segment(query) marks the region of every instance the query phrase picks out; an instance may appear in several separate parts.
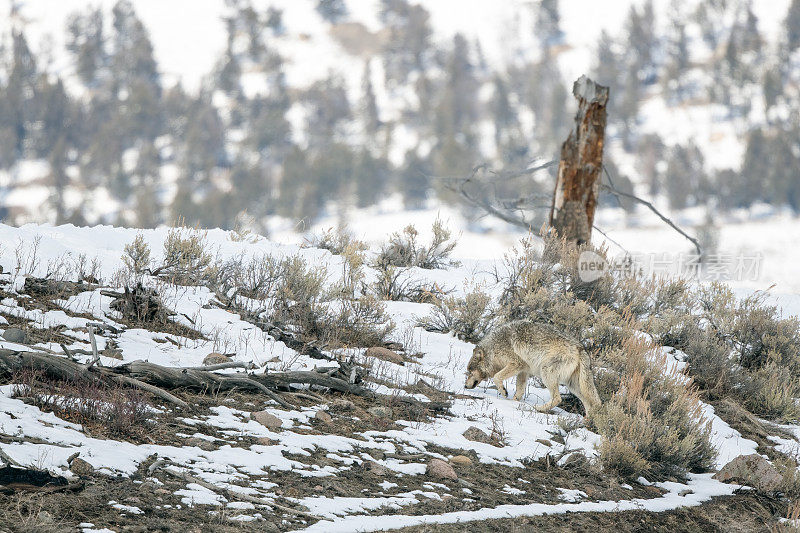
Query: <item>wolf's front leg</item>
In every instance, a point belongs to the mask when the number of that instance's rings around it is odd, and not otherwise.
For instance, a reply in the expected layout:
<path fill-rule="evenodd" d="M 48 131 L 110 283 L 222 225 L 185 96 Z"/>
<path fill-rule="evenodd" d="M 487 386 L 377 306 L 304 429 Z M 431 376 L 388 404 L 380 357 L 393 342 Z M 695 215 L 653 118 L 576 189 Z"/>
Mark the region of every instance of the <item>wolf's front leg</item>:
<path fill-rule="evenodd" d="M 521 402 L 526 391 L 528 378 L 528 374 L 525 372 L 520 372 L 516 378 L 516 389 L 514 399 Z"/>
<path fill-rule="evenodd" d="M 514 363 L 509 364 L 494 375 L 493 381 L 499 393 L 504 397 L 508 397 L 508 393 L 504 386 L 504 381 L 519 372 L 519 368 Z"/>

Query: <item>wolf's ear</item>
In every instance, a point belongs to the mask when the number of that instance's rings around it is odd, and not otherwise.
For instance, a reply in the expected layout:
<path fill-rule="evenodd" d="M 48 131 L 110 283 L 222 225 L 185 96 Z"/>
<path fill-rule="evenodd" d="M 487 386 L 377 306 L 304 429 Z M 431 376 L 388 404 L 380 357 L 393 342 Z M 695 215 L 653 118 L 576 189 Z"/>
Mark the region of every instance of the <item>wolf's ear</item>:
<path fill-rule="evenodd" d="M 473 352 L 473 357 L 474 357 L 476 361 L 482 361 L 485 356 L 485 351 L 480 347 L 475 347 L 474 351 Z"/>

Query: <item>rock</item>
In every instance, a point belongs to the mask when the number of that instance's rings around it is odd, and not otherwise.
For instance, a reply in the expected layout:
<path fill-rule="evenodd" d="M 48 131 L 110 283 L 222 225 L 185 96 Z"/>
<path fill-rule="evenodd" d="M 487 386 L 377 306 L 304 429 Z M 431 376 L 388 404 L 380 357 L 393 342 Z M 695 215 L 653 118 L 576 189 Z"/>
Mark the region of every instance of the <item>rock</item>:
<path fill-rule="evenodd" d="M 230 358 L 222 354 L 215 352 L 210 353 L 204 358 L 203 363 L 205 365 L 211 365 L 224 363 L 231 362 Z"/>
<path fill-rule="evenodd" d="M 440 479 L 446 479 L 457 480 L 458 476 L 452 466 L 443 460 L 436 458 L 432 458 L 428 463 L 426 470 L 426 474 L 432 477 Z"/>
<path fill-rule="evenodd" d="M 363 465 L 365 470 L 370 473 L 375 475 L 382 476 L 386 475 L 388 472 L 388 468 L 385 467 L 376 462 L 372 461 L 366 460 Z"/>
<path fill-rule="evenodd" d="M 355 407 L 354 403 L 348 400 L 341 398 L 334 400 L 330 405 L 330 410 L 345 412 L 353 410 Z"/>
<path fill-rule="evenodd" d="M 2 335 L 5 340 L 16 343 L 21 344 L 27 344 L 29 339 L 27 333 L 21 329 L 14 327 L 10 327 L 5 330 Z"/>
<path fill-rule="evenodd" d="M 404 365 L 405 361 L 401 355 L 389 349 L 383 347 L 379 347 L 371 347 L 366 350 L 366 356 L 375 358 L 400 365 Z"/>
<path fill-rule="evenodd" d="M 332 418 L 330 414 L 323 410 L 318 410 L 315 414 L 314 418 L 326 424 L 330 423 L 332 422 Z"/>
<path fill-rule="evenodd" d="M 99 353 L 103 356 L 119 360 L 123 360 L 122 351 L 118 349 L 112 348 L 107 348 Z"/>
<path fill-rule="evenodd" d="M 534 441 L 548 447 L 552 447 L 554 445 L 553 444 L 550 440 L 546 439 L 539 438 Z"/>
<path fill-rule="evenodd" d="M 462 455 L 457 455 L 450 458 L 450 463 L 461 466 L 467 466 L 472 464 L 472 460 L 468 456 Z"/>
<path fill-rule="evenodd" d="M 367 452 L 370 456 L 377 460 L 383 460 L 386 458 L 386 454 L 383 450 L 372 448 L 374 449 L 368 449 Z"/>
<path fill-rule="evenodd" d="M 375 406 L 368 409 L 368 413 L 373 416 L 378 418 L 391 419 L 393 415 L 392 409 L 386 406 Z"/>
<path fill-rule="evenodd" d="M 207 451 L 211 451 L 216 449 L 212 442 L 202 438 L 198 437 L 192 437 L 186 440 L 186 444 L 189 446 L 194 446 L 198 447 L 202 450 Z"/>
<path fill-rule="evenodd" d="M 386 406 L 373 406 L 367 410 L 369 414 L 375 417 L 389 419 L 393 418 L 393 411 L 390 407 Z"/>
<path fill-rule="evenodd" d="M 274 430 L 278 429 L 282 426 L 282 422 L 279 418 L 272 414 L 266 411 L 260 411 L 251 413 L 251 418 L 269 429 Z"/>
<path fill-rule="evenodd" d="M 79 476 L 88 476 L 93 474 L 95 469 L 91 464 L 84 460 L 79 458 L 74 458 L 69 465 L 70 470 L 75 474 Z"/>
<path fill-rule="evenodd" d="M 773 492 L 778 488 L 783 479 L 781 475 L 774 466 L 761 456 L 757 454 L 751 454 L 749 455 L 740 455 L 728 463 L 717 473 L 713 477 L 722 482 L 726 482 L 733 481 L 745 484 L 763 492 Z"/>
<path fill-rule="evenodd" d="M 465 438 L 471 441 L 490 444 L 491 440 L 490 436 L 480 429 L 474 426 L 471 426 L 462 434 Z"/>
<path fill-rule="evenodd" d="M 278 443 L 278 441 L 265 437 L 260 437 L 256 439 L 256 441 L 259 445 L 270 446 L 274 445 Z"/>

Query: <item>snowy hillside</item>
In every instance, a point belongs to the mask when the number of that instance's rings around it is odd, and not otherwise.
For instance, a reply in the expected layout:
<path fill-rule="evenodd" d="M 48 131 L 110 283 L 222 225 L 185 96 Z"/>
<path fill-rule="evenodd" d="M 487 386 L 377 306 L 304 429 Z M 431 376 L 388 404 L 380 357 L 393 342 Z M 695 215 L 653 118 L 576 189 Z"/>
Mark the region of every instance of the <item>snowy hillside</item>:
<path fill-rule="evenodd" d="M 500 397 L 493 387 L 464 390 L 464 374 L 474 344 L 419 327 L 419 319 L 435 311 L 436 304 L 385 300 L 385 318 L 395 325 L 379 350 L 314 342 L 291 345 L 304 331 L 287 323 L 284 330 L 264 329 L 270 312 L 279 306 L 281 290 L 266 293 L 267 302 L 249 291 L 221 292 L 216 281 L 188 282 L 177 271 L 154 268 L 168 263 L 169 242 L 189 243 L 192 235 L 201 236 L 202 248 L 212 254 L 216 270 L 228 265 L 303 264 L 319 274 L 328 294 L 340 294 L 353 265 L 351 254 L 335 255 L 324 249 L 276 244 L 261 237 L 216 230 L 202 233 L 164 228 L 144 231 L 119 228 L 27 225 L 20 228 L 0 227 L 3 298 L 0 307 L 4 331 L 0 355 L 38 353 L 61 361 L 70 353 L 76 368 L 93 360 L 91 334 L 96 337 L 99 370 L 135 368 L 139 360 L 170 368 L 197 368 L 221 362 L 220 377 L 250 376 L 253 381 L 292 372 L 336 376 L 350 394 L 308 384 L 278 387 L 275 401 L 241 383 L 238 390 L 207 395 L 185 388 L 174 392 L 193 405 L 183 409 L 157 398 L 148 399 L 140 428 L 121 428 L 130 433 L 107 434 L 89 417 L 76 422 L 69 403 L 59 403 L 60 393 L 72 398 L 74 383 L 36 400 L 36 377 L 17 371 L 0 389 L 0 457 L 5 462 L 40 469 L 101 493 L 92 510 L 72 519 L 70 497 L 54 495 L 53 513 L 90 531 L 186 521 L 263 530 L 374 531 L 423 524 L 440 524 L 569 513 L 663 512 L 697 506 L 734 493 L 740 485 L 721 483 L 710 476 L 735 457 L 770 450 L 733 428 L 707 403 L 697 403 L 710 428 L 708 435 L 715 457 L 705 473 L 677 473 L 654 483 L 642 477 L 632 481 L 599 473 L 604 436 L 588 429 L 576 405 L 540 414 L 531 407 L 549 399 L 547 391 L 532 380 L 522 403 Z M 452 288 L 451 298 L 465 298 L 478 286 L 497 299 L 503 288 L 491 272 L 504 266 L 500 260 L 468 259 L 462 248 L 460 265 L 430 270 L 413 267 L 404 273 L 423 285 Z M 172 314 L 168 321 L 133 319 L 119 303 L 136 279 L 157 290 L 158 302 Z M 688 355 L 656 345 L 641 361 L 650 361 L 681 385 Z M 775 440 L 788 453 L 799 448 L 800 428 L 785 424 Z M 146 263 L 152 274 L 131 271 L 132 245 L 153 251 Z M 364 292 L 380 278 L 380 268 L 364 265 Z M 329 296 L 321 308 L 334 313 L 350 301 Z M 41 513 L 27 517 L 28 523 L 47 524 Z M 370 265 L 377 248 L 365 253 Z M 361 327 L 355 318 L 346 328 Z"/>

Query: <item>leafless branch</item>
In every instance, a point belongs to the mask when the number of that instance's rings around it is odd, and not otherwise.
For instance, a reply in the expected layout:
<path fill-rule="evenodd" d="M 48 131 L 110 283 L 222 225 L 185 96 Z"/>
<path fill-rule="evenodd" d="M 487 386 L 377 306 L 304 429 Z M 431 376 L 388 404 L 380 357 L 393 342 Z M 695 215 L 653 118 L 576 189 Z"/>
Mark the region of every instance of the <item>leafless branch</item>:
<path fill-rule="evenodd" d="M 660 218 L 665 223 L 692 243 L 696 249 L 698 255 L 702 255 L 702 248 L 697 240 L 689 235 L 663 214 L 650 202 L 631 194 L 619 190 L 608 184 L 600 183 L 602 189 L 607 191 L 617 197 L 625 198 L 636 202 L 645 206 Z M 604 171 L 610 183 L 611 181 L 610 174 L 604 165 Z"/>

